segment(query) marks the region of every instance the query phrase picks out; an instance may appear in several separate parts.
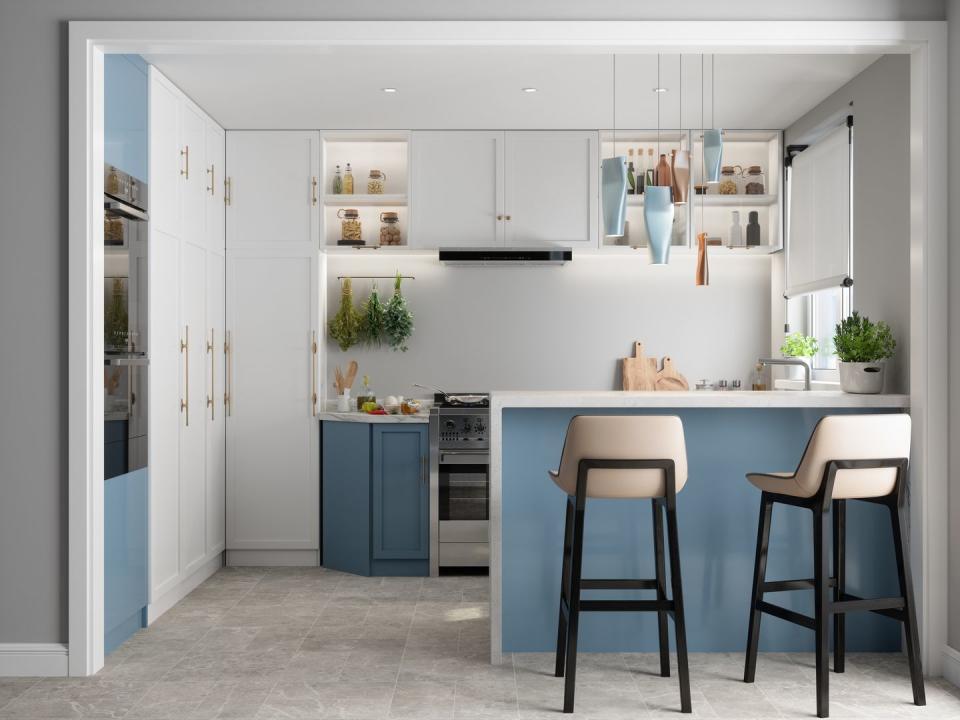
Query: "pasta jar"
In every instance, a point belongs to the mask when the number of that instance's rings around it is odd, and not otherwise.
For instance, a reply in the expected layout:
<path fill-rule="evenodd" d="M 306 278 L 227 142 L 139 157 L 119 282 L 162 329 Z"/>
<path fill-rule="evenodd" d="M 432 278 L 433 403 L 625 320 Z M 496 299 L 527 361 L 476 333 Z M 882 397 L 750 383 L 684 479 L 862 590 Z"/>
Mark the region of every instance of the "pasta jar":
<path fill-rule="evenodd" d="M 721 170 L 721 177 L 717 192 L 722 195 L 733 195 L 738 194 L 738 186 L 737 177 L 742 174 L 742 168 L 739 166 L 723 166 Z"/>
<path fill-rule="evenodd" d="M 383 194 L 386 176 L 381 170 L 371 169 L 369 175 L 367 185 L 367 194 Z"/>
<path fill-rule="evenodd" d="M 341 219 L 341 244 L 363 244 L 361 230 L 361 223 L 359 219 L 359 213 L 358 209 L 342 208 L 337 211 L 337 217 Z"/>
<path fill-rule="evenodd" d="M 380 216 L 381 223 L 380 234 L 380 246 L 399 246 L 401 243 L 401 232 L 398 224 L 399 217 L 397 212 L 383 212 Z"/>
<path fill-rule="evenodd" d="M 754 165 L 748 167 L 743 175 L 744 189 L 744 194 L 751 195 L 761 195 L 765 194 L 765 177 L 760 165 Z"/>

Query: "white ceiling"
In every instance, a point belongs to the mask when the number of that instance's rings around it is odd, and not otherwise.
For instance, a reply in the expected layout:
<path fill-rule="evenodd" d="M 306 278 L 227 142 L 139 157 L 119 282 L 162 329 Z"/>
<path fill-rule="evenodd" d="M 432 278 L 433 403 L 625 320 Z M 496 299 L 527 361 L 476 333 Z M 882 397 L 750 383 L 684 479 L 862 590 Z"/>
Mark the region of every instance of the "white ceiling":
<path fill-rule="evenodd" d="M 539 52 L 465 48 L 420 50 L 385 48 L 300 54 L 190 55 L 151 55 L 146 57 L 226 128 L 232 129 L 301 128 L 341 129 L 510 128 L 612 128 L 614 56 L 608 54 Z M 749 55 L 716 56 L 715 120 L 711 123 L 710 56 L 704 60 L 706 126 L 784 129 L 876 60 L 878 55 Z M 661 126 L 678 126 L 680 90 L 680 55 L 662 56 L 659 85 L 669 88 L 665 94 L 651 92 L 657 84 L 657 55 L 616 55 L 616 125 L 621 128 L 657 127 L 657 97 L 661 103 Z M 700 127 L 701 56 L 683 55 L 683 126 Z M 382 93 L 383 87 L 396 87 L 396 94 Z M 523 93 L 523 87 L 537 87 L 537 93 Z"/>

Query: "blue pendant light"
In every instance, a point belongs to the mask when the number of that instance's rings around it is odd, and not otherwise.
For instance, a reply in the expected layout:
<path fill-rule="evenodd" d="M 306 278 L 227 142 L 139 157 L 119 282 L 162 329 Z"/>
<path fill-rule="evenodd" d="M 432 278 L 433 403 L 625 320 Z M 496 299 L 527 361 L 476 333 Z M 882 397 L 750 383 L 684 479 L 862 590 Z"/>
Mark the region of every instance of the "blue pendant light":
<path fill-rule="evenodd" d="M 613 60 L 613 133 L 614 157 L 603 159 L 601 165 L 601 189 L 604 235 L 608 237 L 622 237 L 625 233 L 627 181 L 627 169 L 625 156 L 616 155 L 616 69 L 617 57 L 614 53 Z"/>
<path fill-rule="evenodd" d="M 648 237 L 648 246 L 652 265 L 668 265 L 675 209 L 670 185 L 660 186 L 658 178 L 653 186 L 648 186 L 644 192 L 644 219 Z M 660 57 L 658 53 L 657 84 L 657 157 L 660 157 L 660 97 L 661 93 L 660 74 Z"/>
<path fill-rule="evenodd" d="M 723 147 L 722 130 L 715 127 L 715 56 L 711 54 L 711 121 L 712 129 L 703 130 L 703 151 L 705 178 L 706 183 L 714 184 L 719 182 L 722 162 L 722 153 Z M 703 84 L 703 74 L 700 80 Z"/>

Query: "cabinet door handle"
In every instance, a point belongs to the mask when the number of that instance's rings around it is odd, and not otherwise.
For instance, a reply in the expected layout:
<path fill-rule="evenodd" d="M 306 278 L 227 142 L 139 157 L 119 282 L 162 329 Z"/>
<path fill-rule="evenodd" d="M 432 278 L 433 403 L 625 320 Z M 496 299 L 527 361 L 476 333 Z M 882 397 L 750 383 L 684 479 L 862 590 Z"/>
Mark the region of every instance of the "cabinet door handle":
<path fill-rule="evenodd" d="M 318 359 L 318 348 L 316 331 L 313 331 L 311 348 L 312 352 L 312 415 L 316 417 L 317 413 L 318 392 L 317 383 Z"/>
<path fill-rule="evenodd" d="M 312 201 L 312 205 L 316 206 L 318 202 L 317 187 L 318 189 L 318 180 L 316 176 L 313 176 L 311 183 Z"/>
<path fill-rule="evenodd" d="M 213 197 L 215 194 L 215 165 L 211 164 L 207 171 L 210 177 L 210 185 L 206 188 Z"/>
<path fill-rule="evenodd" d="M 189 180 L 189 147 L 187 144 L 180 153 L 185 160 L 185 168 L 180 171 L 181 175 L 185 176 L 185 179 Z"/>
<path fill-rule="evenodd" d="M 498 221 L 502 221 L 504 218 L 505 217 L 501 214 L 499 214 L 495 217 Z"/>
<path fill-rule="evenodd" d="M 231 179 L 228 177 L 224 179 L 224 202 L 227 206 L 231 205 L 232 199 L 232 184 Z"/>
<path fill-rule="evenodd" d="M 209 391 L 206 397 L 206 403 L 208 408 L 210 408 L 210 417 L 211 421 L 215 421 L 215 405 L 214 400 L 215 378 L 215 356 L 214 352 L 215 334 L 215 329 L 211 327 L 210 335 L 210 339 L 206 344 L 206 349 L 207 353 L 210 357 L 210 386 Z"/>
<path fill-rule="evenodd" d="M 232 354 L 231 335 L 230 331 L 226 331 L 223 349 L 225 357 L 225 386 L 223 400 L 227 417 L 232 416 L 232 399 L 231 395 L 232 383 Z"/>
<path fill-rule="evenodd" d="M 421 484 L 427 485 L 428 480 L 428 465 L 426 456 L 421 456 L 420 460 L 421 470 Z"/>
<path fill-rule="evenodd" d="M 185 414 L 185 425 L 189 427 L 189 326 L 186 325 L 184 339 L 180 341 L 180 350 L 184 357 L 184 367 L 185 371 L 184 388 L 184 396 L 180 401 L 180 411 Z"/>
<path fill-rule="evenodd" d="M 504 218 L 505 220 L 509 221 L 512 219 L 511 216 L 512 215 L 505 215 Z"/>

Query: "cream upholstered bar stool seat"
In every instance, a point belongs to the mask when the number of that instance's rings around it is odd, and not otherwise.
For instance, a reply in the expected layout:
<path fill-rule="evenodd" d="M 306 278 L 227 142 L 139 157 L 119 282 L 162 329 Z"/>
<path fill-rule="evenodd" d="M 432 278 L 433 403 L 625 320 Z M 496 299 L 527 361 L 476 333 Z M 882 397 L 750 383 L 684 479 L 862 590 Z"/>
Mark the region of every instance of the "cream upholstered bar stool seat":
<path fill-rule="evenodd" d="M 573 713 L 575 685 L 579 613 L 592 611 L 657 612 L 661 676 L 668 677 L 670 673 L 667 618 L 674 618 L 682 712 L 691 713 L 690 690 L 677 528 L 676 497 L 687 481 L 687 463 L 683 428 L 680 418 L 673 416 L 576 416 L 569 423 L 559 469 L 548 475 L 567 496 L 555 673 L 558 678 L 565 676 L 564 713 Z M 583 579 L 581 575 L 586 502 L 587 498 L 632 499 L 650 499 L 652 506 L 656 577 L 651 579 Z M 656 600 L 582 600 L 582 590 L 655 590 Z M 663 531 L 664 510 L 666 514 L 670 554 L 672 599 L 667 599 Z"/>
<path fill-rule="evenodd" d="M 907 473 L 910 450 L 911 420 L 908 414 L 826 415 L 815 427 L 796 471 L 747 474 L 748 481 L 762 491 L 745 665 L 744 682 L 753 682 L 755 677 L 761 615 L 766 613 L 815 631 L 817 717 L 829 717 L 828 668 L 829 619 L 833 619 L 835 672 L 845 672 L 845 612 L 871 611 L 903 623 L 915 705 L 925 705 L 925 698 L 906 532 Z M 866 599 L 847 594 L 845 584 L 846 501 L 850 500 L 867 501 L 887 506 L 891 520 L 900 592 L 898 597 Z M 777 502 L 806 508 L 813 511 L 814 579 L 766 581 L 766 568 L 773 503 Z M 813 618 L 765 601 L 764 593 L 813 588 L 815 595 Z M 832 516 L 833 576 L 829 571 L 827 514 Z"/>

